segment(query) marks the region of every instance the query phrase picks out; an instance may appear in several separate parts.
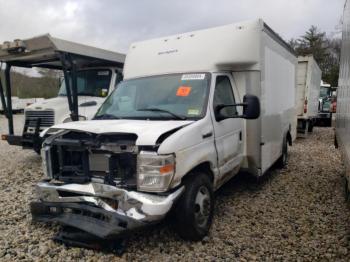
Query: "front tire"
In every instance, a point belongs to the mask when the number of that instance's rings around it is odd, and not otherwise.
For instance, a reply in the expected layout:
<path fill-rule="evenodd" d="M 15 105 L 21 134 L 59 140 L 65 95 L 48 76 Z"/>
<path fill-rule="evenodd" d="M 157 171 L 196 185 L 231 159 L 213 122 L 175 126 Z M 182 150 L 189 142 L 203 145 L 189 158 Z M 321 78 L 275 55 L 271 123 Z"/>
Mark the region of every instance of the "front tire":
<path fill-rule="evenodd" d="M 192 172 L 185 182 L 185 191 L 177 204 L 175 211 L 175 229 L 179 236 L 185 240 L 198 241 L 207 235 L 210 229 L 213 220 L 214 200 L 213 185 L 208 175 L 202 172 Z"/>

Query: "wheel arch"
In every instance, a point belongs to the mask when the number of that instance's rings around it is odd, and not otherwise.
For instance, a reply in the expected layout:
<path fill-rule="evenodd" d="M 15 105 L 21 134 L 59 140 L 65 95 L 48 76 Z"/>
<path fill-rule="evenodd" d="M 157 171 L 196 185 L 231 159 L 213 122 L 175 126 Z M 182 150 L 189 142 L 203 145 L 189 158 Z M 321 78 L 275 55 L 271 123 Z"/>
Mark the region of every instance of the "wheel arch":
<path fill-rule="evenodd" d="M 206 161 L 197 165 L 187 172 L 185 176 L 182 177 L 181 182 L 182 183 L 187 179 L 195 174 L 195 172 L 202 172 L 208 175 L 210 179 L 214 186 L 214 183 L 215 179 L 212 163 L 208 161 Z"/>

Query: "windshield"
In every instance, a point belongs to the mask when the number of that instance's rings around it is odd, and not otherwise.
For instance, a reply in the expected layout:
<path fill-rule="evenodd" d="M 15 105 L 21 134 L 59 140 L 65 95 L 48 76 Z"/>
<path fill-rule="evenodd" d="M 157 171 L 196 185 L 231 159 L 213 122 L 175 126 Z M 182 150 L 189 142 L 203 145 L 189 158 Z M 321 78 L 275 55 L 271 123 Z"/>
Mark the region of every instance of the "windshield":
<path fill-rule="evenodd" d="M 197 119 L 204 116 L 208 94 L 209 78 L 209 74 L 177 74 L 147 77 L 143 78 L 128 80 L 121 82 L 100 108 L 96 114 L 95 119 L 118 118 L 147 119 Z"/>
<path fill-rule="evenodd" d="M 324 98 L 330 95 L 330 88 L 324 87 L 321 86 L 320 89 L 320 97 L 323 98 Z"/>
<path fill-rule="evenodd" d="M 77 72 L 77 94 L 81 96 L 87 96 L 104 97 L 108 95 L 109 85 L 110 87 L 111 71 L 109 70 L 85 70 Z M 65 81 L 62 81 L 58 95 L 61 96 L 67 96 Z"/>

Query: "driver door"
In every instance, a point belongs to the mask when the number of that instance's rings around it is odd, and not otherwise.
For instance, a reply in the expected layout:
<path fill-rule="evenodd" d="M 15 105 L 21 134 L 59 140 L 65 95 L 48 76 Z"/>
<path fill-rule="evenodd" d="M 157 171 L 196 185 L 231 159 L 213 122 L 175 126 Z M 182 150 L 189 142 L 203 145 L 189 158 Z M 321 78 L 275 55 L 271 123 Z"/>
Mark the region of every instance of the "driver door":
<path fill-rule="evenodd" d="M 217 74 L 215 77 L 215 87 L 212 104 L 213 112 L 213 122 L 215 137 L 215 141 L 218 157 L 219 179 L 219 184 L 223 183 L 235 174 L 238 170 L 243 157 L 242 136 L 242 130 L 243 120 L 240 118 L 227 118 L 220 121 L 215 118 L 215 107 L 220 104 L 231 104 L 240 103 L 235 99 L 238 98 L 238 92 L 233 84 L 233 80 L 231 74 Z M 221 112 L 224 116 L 233 116 L 238 114 L 241 108 L 233 106 L 234 107 L 227 107 L 222 109 Z"/>

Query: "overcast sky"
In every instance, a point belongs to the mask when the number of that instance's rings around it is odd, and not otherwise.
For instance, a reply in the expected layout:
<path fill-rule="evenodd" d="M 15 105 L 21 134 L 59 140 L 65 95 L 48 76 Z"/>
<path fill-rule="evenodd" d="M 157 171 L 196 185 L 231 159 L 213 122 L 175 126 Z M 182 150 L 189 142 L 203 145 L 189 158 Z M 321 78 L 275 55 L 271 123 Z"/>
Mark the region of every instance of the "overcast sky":
<path fill-rule="evenodd" d="M 12 40 L 18 38 L 26 38 L 46 33 L 65 39 L 116 51 L 126 52 L 131 42 L 169 35 L 256 18 L 263 18 L 265 22 L 285 39 L 296 38 L 303 34 L 312 24 L 329 33 L 336 31 L 336 27 L 340 20 L 345 0 L 123 0 L 0 0 L 0 43 L 6 40 Z"/>

